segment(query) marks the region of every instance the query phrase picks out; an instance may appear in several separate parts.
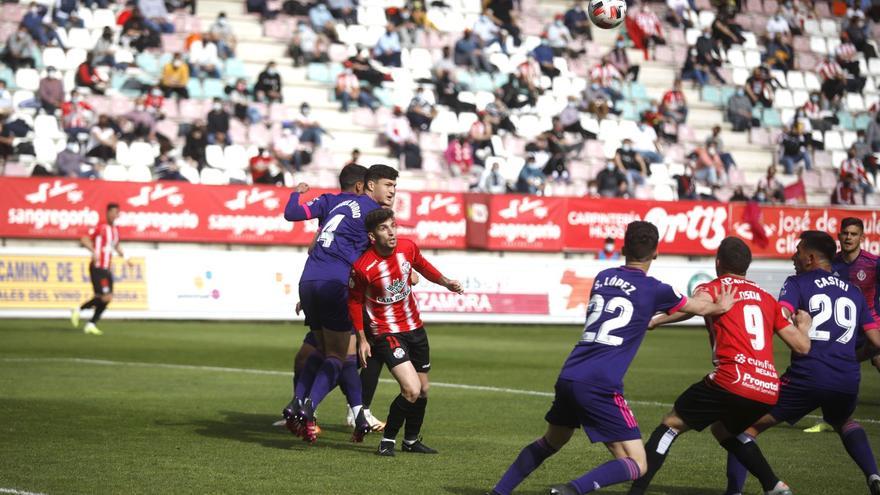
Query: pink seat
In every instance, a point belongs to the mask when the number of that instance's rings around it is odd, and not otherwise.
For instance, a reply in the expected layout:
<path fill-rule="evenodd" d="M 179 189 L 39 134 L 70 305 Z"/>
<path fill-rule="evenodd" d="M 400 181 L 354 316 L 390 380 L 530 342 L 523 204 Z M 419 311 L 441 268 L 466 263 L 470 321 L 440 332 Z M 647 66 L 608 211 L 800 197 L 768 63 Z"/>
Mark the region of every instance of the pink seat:
<path fill-rule="evenodd" d="M 357 108 L 352 109 L 352 122 L 357 125 L 370 128 L 376 128 L 376 116 L 370 109 L 357 107 Z"/>
<path fill-rule="evenodd" d="M 697 142 L 697 138 L 693 130 L 688 126 L 684 125 L 680 125 L 678 130 L 679 142 L 690 143 Z"/>
<path fill-rule="evenodd" d="M 341 63 L 345 61 L 348 57 L 348 51 L 346 45 L 336 44 L 331 44 L 329 48 L 329 57 L 332 62 Z"/>
<path fill-rule="evenodd" d="M 738 168 L 731 168 L 728 175 L 729 184 L 732 186 L 745 185 L 745 173 Z"/>
<path fill-rule="evenodd" d="M 819 189 L 821 182 L 820 173 L 814 170 L 810 170 L 808 171 L 804 171 L 803 178 L 804 184 L 807 189 Z"/>
<path fill-rule="evenodd" d="M 247 142 L 248 129 L 240 120 L 236 119 L 231 119 L 229 123 L 229 137 L 232 143 L 243 144 Z"/>
<path fill-rule="evenodd" d="M 830 190 L 836 187 L 838 179 L 838 174 L 834 170 L 827 168 L 819 169 L 820 179 L 822 187 Z"/>
<path fill-rule="evenodd" d="M 111 112 L 111 99 L 103 96 L 95 95 L 91 95 L 86 98 L 86 103 L 90 105 L 94 110 L 95 114 L 107 114 Z"/>
<path fill-rule="evenodd" d="M 793 47 L 799 56 L 804 52 L 810 52 L 810 40 L 805 36 L 793 36 Z"/>
<path fill-rule="evenodd" d="M 769 146 L 771 143 L 770 136 L 766 129 L 759 127 L 755 127 L 750 129 L 749 133 L 749 141 L 753 144 L 760 146 Z"/>
<path fill-rule="evenodd" d="M 134 109 L 135 103 L 133 99 L 119 96 L 111 97 L 109 113 L 113 115 L 120 115 L 128 112 Z"/>
<path fill-rule="evenodd" d="M 773 15 L 777 12 L 778 4 L 775 0 L 764 0 L 764 6 L 763 10 L 765 14 L 769 15 Z"/>
<path fill-rule="evenodd" d="M 164 52 L 169 53 L 175 53 L 184 51 L 185 40 L 176 34 L 162 34 L 162 48 Z"/>
<path fill-rule="evenodd" d="M 815 9 L 817 14 L 819 18 L 831 18 L 831 13 L 829 5 L 829 2 L 825 2 L 819 1 L 821 2 L 814 2 Z"/>
<path fill-rule="evenodd" d="M 267 147 L 272 140 L 271 131 L 262 124 L 251 124 L 248 129 L 248 141 L 261 147 Z"/>
<path fill-rule="evenodd" d="M 290 34 L 287 23 L 278 19 L 274 20 L 264 21 L 264 35 L 269 38 L 284 39 L 288 38 Z"/>
<path fill-rule="evenodd" d="M 833 167 L 832 161 L 832 157 L 830 153 L 824 151 L 820 151 L 816 150 L 814 154 L 814 159 L 816 168 L 820 169 L 827 168 L 829 169 Z"/>
<path fill-rule="evenodd" d="M 179 127 L 177 123 L 167 119 L 159 121 L 156 125 L 156 131 L 161 134 L 172 140 L 174 140 L 178 135 L 179 131 Z"/>
<path fill-rule="evenodd" d="M 180 100 L 180 112 L 179 114 L 181 119 L 187 121 L 191 121 L 199 119 L 203 120 L 206 118 L 208 111 L 202 101 L 198 100 L 187 99 L 185 100 Z M 205 101 L 209 104 L 211 102 Z"/>
<path fill-rule="evenodd" d="M 762 12 L 763 8 L 761 0 L 747 0 L 747 11 L 757 13 Z"/>
<path fill-rule="evenodd" d="M 18 162 L 6 162 L 4 172 L 4 176 L 17 177 L 26 177 L 30 175 L 29 170 L 22 164 Z"/>
<path fill-rule="evenodd" d="M 177 119 L 179 115 L 178 114 L 178 108 L 177 104 L 174 99 L 165 99 L 161 108 L 161 112 L 169 119 Z"/>

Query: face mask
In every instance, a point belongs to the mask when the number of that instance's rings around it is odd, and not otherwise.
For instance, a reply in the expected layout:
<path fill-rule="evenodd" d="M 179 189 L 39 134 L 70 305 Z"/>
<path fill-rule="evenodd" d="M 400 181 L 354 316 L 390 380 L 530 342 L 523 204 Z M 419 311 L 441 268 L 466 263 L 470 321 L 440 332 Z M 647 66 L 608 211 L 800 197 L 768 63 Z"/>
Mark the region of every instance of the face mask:
<path fill-rule="evenodd" d="M 212 105 L 212 108 L 216 111 L 220 111 L 222 108 L 222 104 L 218 103 L 216 103 Z"/>
<path fill-rule="evenodd" d="M 616 47 L 620 49 L 624 48 L 624 43 L 622 42 L 617 42 L 616 45 Z"/>
<path fill-rule="evenodd" d="M 219 25 L 224 26 L 227 24 L 227 19 L 222 17 L 217 19 L 219 20 L 217 21 Z"/>
<path fill-rule="evenodd" d="M 302 112 L 303 116 L 308 116 L 310 114 L 310 110 L 309 108 L 305 108 L 301 110 L 303 111 Z"/>
<path fill-rule="evenodd" d="M 271 68 L 267 69 L 267 74 L 270 75 L 274 75 L 276 74 L 276 70 L 274 68 Z"/>
<path fill-rule="evenodd" d="M 71 102 L 75 104 L 79 103 L 80 99 L 79 97 L 72 97 L 71 100 Z"/>
<path fill-rule="evenodd" d="M 612 243 L 608 243 L 606 244 L 605 245 L 605 250 L 609 252 L 614 250 L 614 244 Z"/>
<path fill-rule="evenodd" d="M 756 199 L 760 202 L 762 202 L 766 200 L 766 195 L 762 192 L 761 192 L 756 195 Z"/>
<path fill-rule="evenodd" d="M 629 152 L 631 149 L 631 145 L 627 144 L 624 144 L 622 147 L 623 151 L 625 152 Z"/>
<path fill-rule="evenodd" d="M 66 147 L 67 150 L 75 153 L 78 152 L 79 148 L 78 144 L 76 143 L 68 143 Z"/>
<path fill-rule="evenodd" d="M 157 97 L 162 96 L 162 91 L 159 89 L 155 89 L 151 91 L 151 93 L 152 95 Z"/>
<path fill-rule="evenodd" d="M 745 91 L 741 89 L 738 89 L 736 92 L 737 95 L 739 96 L 743 96 L 745 93 Z"/>
<path fill-rule="evenodd" d="M 811 96 L 811 101 L 816 102 L 820 101 L 818 96 L 813 96 L 812 98 Z"/>
<path fill-rule="evenodd" d="M 54 71 L 48 71 L 47 73 L 47 77 L 51 78 L 55 78 L 57 76 L 57 72 L 53 70 Z"/>
<path fill-rule="evenodd" d="M 181 66 L 182 62 L 179 60 L 174 60 L 172 64 L 174 68 L 178 68 Z"/>
<path fill-rule="evenodd" d="M 608 163 L 607 165 L 606 163 L 606 170 L 611 171 L 613 171 L 615 167 L 616 166 L 612 163 Z"/>
<path fill-rule="evenodd" d="M 591 87 L 594 90 L 598 90 L 600 86 L 599 85 L 598 83 L 593 83 L 592 82 Z"/>

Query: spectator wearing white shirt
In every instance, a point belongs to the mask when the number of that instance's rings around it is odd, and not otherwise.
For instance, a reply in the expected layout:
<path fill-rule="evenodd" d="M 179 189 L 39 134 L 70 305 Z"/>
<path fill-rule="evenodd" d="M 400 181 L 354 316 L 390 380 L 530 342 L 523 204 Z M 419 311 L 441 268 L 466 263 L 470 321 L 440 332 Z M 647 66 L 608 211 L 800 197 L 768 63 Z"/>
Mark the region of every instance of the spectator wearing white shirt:
<path fill-rule="evenodd" d="M 210 31 L 217 45 L 220 56 L 224 59 L 234 57 L 237 40 L 230 24 L 226 16 L 225 12 L 220 12 L 215 21 L 211 26 Z"/>
<path fill-rule="evenodd" d="M 491 17 L 484 13 L 477 18 L 471 31 L 481 40 L 484 47 L 488 47 L 494 43 L 499 42 L 500 44 L 500 28 Z"/>
<path fill-rule="evenodd" d="M 546 38 L 547 42 L 553 50 L 554 56 L 566 56 L 572 58 L 585 53 L 584 49 L 576 50 L 570 47 L 574 43 L 574 39 L 570 31 L 564 22 L 564 18 L 563 14 L 557 14 L 552 22 L 545 28 Z"/>
<path fill-rule="evenodd" d="M 0 80 L 0 119 L 4 118 L 8 115 L 13 112 L 13 107 L 12 96 L 10 92 L 7 88 L 7 84 L 5 80 Z"/>
<path fill-rule="evenodd" d="M 312 143 L 316 148 L 321 146 L 322 140 L 322 134 L 325 132 L 318 121 L 311 117 L 311 107 L 306 101 L 300 105 L 300 112 L 293 121 L 298 132 L 298 137 L 301 142 L 305 142 Z"/>
<path fill-rule="evenodd" d="M 787 35 L 791 33 L 790 25 L 787 19 L 785 18 L 782 6 L 779 6 L 775 15 L 769 18 L 766 25 L 768 36 L 772 38 L 776 34 L 783 34 Z"/>
<path fill-rule="evenodd" d="M 680 28 L 693 28 L 693 23 L 690 18 L 690 15 L 697 10 L 695 4 L 692 3 L 692 0 L 667 0 L 666 4 L 668 8 L 666 19 L 673 27 Z"/>
<path fill-rule="evenodd" d="M 402 67 L 401 56 L 402 49 L 399 36 L 394 25 L 389 22 L 386 26 L 386 31 L 379 37 L 374 48 L 373 53 L 376 60 L 385 66 L 392 67 Z"/>
<path fill-rule="evenodd" d="M 387 121 L 385 132 L 385 136 L 388 142 L 389 150 L 389 154 L 395 157 L 399 157 L 406 145 L 414 140 L 414 136 L 409 122 L 400 107 L 394 107 L 392 118 Z"/>
<path fill-rule="evenodd" d="M 494 194 L 501 194 L 507 192 L 507 187 L 506 182 L 500 172 L 500 166 L 498 162 L 495 162 L 490 169 L 485 169 L 482 173 L 479 180 L 477 189 L 481 192 L 484 192 Z"/>
<path fill-rule="evenodd" d="M 649 163 L 663 163 L 663 157 L 660 153 L 660 148 L 654 128 L 641 121 L 638 125 L 638 131 L 632 136 L 633 149 L 637 152 Z"/>
<path fill-rule="evenodd" d="M 209 77 L 214 78 L 219 78 L 221 62 L 219 55 L 218 48 L 213 39 L 212 34 L 208 32 L 203 35 L 202 41 L 196 40 L 191 44 L 188 58 L 190 66 L 193 70 L 192 76 L 197 77 L 203 72 Z"/>
<path fill-rule="evenodd" d="M 280 137 L 273 142 L 273 152 L 277 160 L 289 171 L 300 171 L 306 161 L 305 159 L 311 160 L 310 152 L 302 146 L 299 140 L 291 128 L 285 126 Z"/>

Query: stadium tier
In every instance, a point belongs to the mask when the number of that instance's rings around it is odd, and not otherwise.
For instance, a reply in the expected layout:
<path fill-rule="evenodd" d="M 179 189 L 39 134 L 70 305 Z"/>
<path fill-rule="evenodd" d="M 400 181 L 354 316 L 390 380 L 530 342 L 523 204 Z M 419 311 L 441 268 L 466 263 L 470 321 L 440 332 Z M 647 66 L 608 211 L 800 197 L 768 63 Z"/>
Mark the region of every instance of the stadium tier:
<path fill-rule="evenodd" d="M 228 1 L 115 3 L 104 1 L 4 5 L 0 36 L 4 43 L 0 110 L 5 118 L 0 143 L 5 176 L 54 175 L 122 181 L 184 180 L 202 184 L 308 184 L 331 188 L 345 163 L 390 163 L 401 170 L 402 190 L 515 192 L 553 196 L 603 196 L 661 200 L 690 199 L 873 205 L 880 131 L 877 121 L 877 26 L 861 10 L 832 11 L 827 2 L 778 7 L 773 1 L 717 6 L 706 1 L 630 4 L 625 25 L 613 30 L 591 28 L 582 7 L 566 2 L 522 1 L 512 18 L 505 2 L 457 1 L 423 4 L 383 0 L 333 3 L 330 9 L 301 2 Z"/>

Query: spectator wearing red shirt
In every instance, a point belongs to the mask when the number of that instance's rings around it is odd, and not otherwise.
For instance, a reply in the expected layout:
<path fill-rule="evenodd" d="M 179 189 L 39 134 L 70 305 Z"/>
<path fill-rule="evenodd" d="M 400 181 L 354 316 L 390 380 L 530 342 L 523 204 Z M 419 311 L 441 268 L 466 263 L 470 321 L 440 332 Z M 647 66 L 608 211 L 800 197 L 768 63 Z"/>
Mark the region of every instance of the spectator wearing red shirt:
<path fill-rule="evenodd" d="M 848 174 L 839 179 L 834 191 L 832 192 L 830 201 L 832 205 L 855 205 L 856 182 L 854 177 L 850 174 Z"/>
<path fill-rule="evenodd" d="M 71 139 L 76 139 L 78 133 L 88 133 L 94 118 L 94 112 L 91 106 L 82 100 L 78 91 L 75 90 L 71 92 L 70 101 L 65 102 L 61 105 L 62 115 L 62 125 L 65 131 Z"/>
<path fill-rule="evenodd" d="M 259 148 L 259 152 L 249 160 L 249 167 L 253 183 L 256 184 L 267 184 L 284 185 L 284 180 L 283 174 L 268 150 L 263 148 Z"/>
<path fill-rule="evenodd" d="M 97 73 L 93 63 L 93 56 L 92 52 L 88 52 L 85 61 L 77 67 L 75 77 L 75 84 L 79 87 L 86 87 L 90 89 L 92 93 L 103 95 L 107 88 L 107 83 L 101 75 Z"/>
<path fill-rule="evenodd" d="M 449 139 L 449 142 L 444 154 L 445 159 L 452 175 L 457 177 L 463 174 L 468 174 L 474 162 L 472 147 L 468 139 L 464 136 L 454 136 Z"/>
<path fill-rule="evenodd" d="M 676 78 L 673 85 L 673 89 L 666 92 L 663 96 L 661 104 L 661 111 L 663 115 L 672 120 L 678 124 L 682 124 L 686 121 L 688 113 L 688 108 L 686 99 L 682 89 L 682 83 L 680 79 Z"/>

